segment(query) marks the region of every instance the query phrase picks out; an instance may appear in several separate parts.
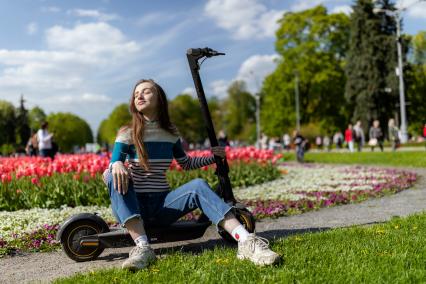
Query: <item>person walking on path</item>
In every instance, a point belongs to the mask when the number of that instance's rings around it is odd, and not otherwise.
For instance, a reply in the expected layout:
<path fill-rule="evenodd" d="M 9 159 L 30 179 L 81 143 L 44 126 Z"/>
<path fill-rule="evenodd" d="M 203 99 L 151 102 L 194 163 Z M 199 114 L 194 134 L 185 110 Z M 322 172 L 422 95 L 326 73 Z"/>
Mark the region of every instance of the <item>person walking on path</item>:
<path fill-rule="evenodd" d="M 373 124 L 370 128 L 369 133 L 369 141 L 368 143 L 371 148 L 371 151 L 374 151 L 374 148 L 378 145 L 383 153 L 383 133 L 380 127 L 379 128 L 380 123 L 378 120 L 374 120 Z"/>
<path fill-rule="evenodd" d="M 423 137 L 425 141 L 425 148 L 426 146 L 426 124 L 425 122 L 423 129 Z"/>
<path fill-rule="evenodd" d="M 129 104 L 132 117 L 131 124 L 120 129 L 116 138 L 109 168 L 105 171 L 103 176 L 108 188 L 113 212 L 115 217 L 121 225 L 127 228 L 136 245 L 129 253 L 129 258 L 123 262 L 122 268 L 131 270 L 144 269 L 157 259 L 150 245 L 144 226 L 148 224 L 153 224 L 165 226 L 170 225 L 186 214 L 198 208 L 216 225 L 220 226 L 230 234 L 238 243 L 237 258 L 242 259 L 247 259 L 258 265 L 269 265 L 278 262 L 281 256 L 269 249 L 268 241 L 248 232 L 233 214 L 233 208 L 222 200 L 210 187 L 205 180 L 199 178 L 192 180 L 172 191 L 166 179 L 166 172 L 174 158 L 184 170 L 196 169 L 215 163 L 214 155 L 224 158 L 226 155 L 224 146 L 211 147 L 212 155 L 205 157 L 189 157 L 183 149 L 177 128 L 170 121 L 166 94 L 157 83 L 150 79 L 138 81 L 134 87 Z M 127 158 L 129 165 L 128 169 L 124 164 Z"/>
<path fill-rule="evenodd" d="M 37 133 L 38 145 L 39 152 L 40 156 L 45 157 L 49 157 L 54 160 L 54 154 L 52 147 L 52 139 L 54 134 L 48 132 L 48 124 L 47 122 L 43 122 L 41 126 L 41 130 L 40 128 Z"/>
<path fill-rule="evenodd" d="M 342 132 L 340 130 L 334 134 L 333 138 L 333 142 L 336 146 L 336 149 L 340 149 L 342 148 L 343 138 L 344 140 Z"/>
<path fill-rule="evenodd" d="M 360 120 L 358 120 L 356 124 L 353 129 L 354 129 L 355 135 L 355 141 L 357 144 L 357 148 L 358 152 L 361 152 L 363 147 L 365 143 L 365 138 L 364 131 L 362 127 L 362 124 Z"/>
<path fill-rule="evenodd" d="M 399 137 L 399 131 L 398 127 L 395 126 L 395 122 L 394 119 L 389 119 L 388 126 L 388 138 L 390 142 L 392 147 L 392 151 L 396 151 L 396 150 L 399 146 L 400 142 Z"/>
<path fill-rule="evenodd" d="M 37 133 L 33 133 L 30 137 L 27 143 L 25 150 L 27 154 L 27 155 L 32 156 L 37 156 L 38 154 L 38 142 Z"/>
<path fill-rule="evenodd" d="M 348 128 L 345 131 L 345 141 L 348 146 L 350 152 L 354 152 L 354 131 L 352 125 L 353 124 L 348 124 Z"/>
<path fill-rule="evenodd" d="M 289 134 L 287 133 L 286 132 L 283 136 L 283 146 L 285 150 L 290 151 L 291 147 L 291 138 Z"/>
<path fill-rule="evenodd" d="M 296 130 L 294 130 L 293 135 L 293 143 L 295 144 L 297 160 L 299 163 L 303 163 L 304 161 L 304 157 L 305 147 L 307 140 Z"/>

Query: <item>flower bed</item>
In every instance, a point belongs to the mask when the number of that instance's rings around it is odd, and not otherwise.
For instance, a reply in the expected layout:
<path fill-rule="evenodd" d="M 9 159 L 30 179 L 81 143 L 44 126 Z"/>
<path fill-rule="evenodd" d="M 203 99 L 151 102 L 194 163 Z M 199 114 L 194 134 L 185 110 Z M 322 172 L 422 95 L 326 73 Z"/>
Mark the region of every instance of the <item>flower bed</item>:
<path fill-rule="evenodd" d="M 403 190 L 412 186 L 416 179 L 416 174 L 400 170 L 374 168 L 356 167 L 310 166 L 292 166 L 286 165 L 279 168 L 283 174 L 279 179 L 254 186 L 234 188 L 234 193 L 237 198 L 247 205 L 256 218 L 275 217 L 290 215 L 325 207 L 361 201 L 371 197 L 377 197 Z M 72 208 L 65 207 L 58 209 L 41 209 L 21 210 L 13 212 L 0 212 L 0 255 L 12 253 L 16 248 L 26 251 L 41 251 L 57 249 L 58 245 L 52 238 L 57 229 L 57 225 L 71 215 L 81 212 L 97 212 L 109 222 L 115 222 L 110 208 L 88 206 Z M 194 218 L 195 214 L 188 215 L 189 219 Z"/>
<path fill-rule="evenodd" d="M 343 167 L 310 165 L 304 166 L 288 166 L 284 168 L 287 174 L 276 180 L 259 185 L 235 189 L 234 193 L 237 198 L 247 205 L 257 218 L 285 216 L 304 212 L 309 210 L 336 205 L 362 201 L 370 197 L 379 197 L 386 194 L 395 193 L 408 188 L 413 185 L 416 180 L 416 173 L 392 169 L 357 167 Z"/>
<path fill-rule="evenodd" d="M 42 208 L 57 208 L 63 205 L 67 205 L 71 207 L 92 205 L 109 206 L 109 197 L 101 176 L 102 172 L 108 167 L 109 156 L 88 155 L 59 155 L 53 162 L 48 158 L 0 158 L 0 176 L 2 181 L 0 185 L 0 210 L 12 211 L 21 209 Z M 272 180 L 280 176 L 274 164 L 282 155 L 276 155 L 272 151 L 258 150 L 252 147 L 227 149 L 227 155 L 232 172 L 230 178 L 233 186 L 247 186 Z M 167 173 L 167 178 L 171 188 L 176 188 L 196 177 L 203 177 L 213 188 L 218 184 L 214 165 L 193 171 L 182 171 L 181 167 L 174 161 Z M 187 154 L 191 156 L 203 156 L 210 155 L 210 151 L 194 151 Z"/>

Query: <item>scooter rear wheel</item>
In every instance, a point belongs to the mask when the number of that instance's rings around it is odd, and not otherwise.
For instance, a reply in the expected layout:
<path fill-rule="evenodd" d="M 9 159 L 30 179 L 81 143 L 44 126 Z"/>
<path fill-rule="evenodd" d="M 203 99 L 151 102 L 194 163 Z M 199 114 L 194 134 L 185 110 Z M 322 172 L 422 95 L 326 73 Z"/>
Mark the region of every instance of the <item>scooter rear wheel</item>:
<path fill-rule="evenodd" d="M 249 211 L 245 208 L 235 208 L 234 213 L 236 217 L 249 233 L 253 233 L 255 230 L 255 220 L 251 212 Z M 226 231 L 223 228 L 219 227 L 218 230 L 219 235 L 227 242 L 235 244 L 238 242 Z"/>
<path fill-rule="evenodd" d="M 96 259 L 103 251 L 104 247 L 99 243 L 93 246 L 80 246 L 80 238 L 86 236 L 93 235 L 105 232 L 105 230 L 102 225 L 92 220 L 85 219 L 81 219 L 74 222 L 70 224 L 63 233 L 61 237 L 61 244 L 64 251 L 67 255 L 69 257 L 75 261 L 80 262 L 88 261 Z"/>

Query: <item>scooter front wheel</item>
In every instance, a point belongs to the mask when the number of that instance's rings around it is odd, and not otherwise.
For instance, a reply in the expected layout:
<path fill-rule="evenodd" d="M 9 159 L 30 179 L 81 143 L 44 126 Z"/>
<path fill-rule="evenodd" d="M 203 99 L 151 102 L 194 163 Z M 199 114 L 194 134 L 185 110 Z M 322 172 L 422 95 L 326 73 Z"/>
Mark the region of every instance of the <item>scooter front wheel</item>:
<path fill-rule="evenodd" d="M 236 207 L 234 211 L 235 216 L 237 219 L 245 228 L 249 233 L 253 233 L 255 230 L 255 221 L 254 217 L 250 211 L 245 208 L 240 208 Z M 236 244 L 238 242 L 226 231 L 223 228 L 219 227 L 218 230 L 219 235 L 227 242 Z"/>
<path fill-rule="evenodd" d="M 86 219 L 80 219 L 73 222 L 67 226 L 62 235 L 60 240 L 63 249 L 67 256 L 76 261 L 79 262 L 94 260 L 103 252 L 104 248 L 99 242 L 94 242 L 93 245 L 87 246 L 88 245 L 82 246 L 79 240 L 83 237 L 94 235 L 105 232 L 104 227 L 100 224 L 92 220 Z"/>

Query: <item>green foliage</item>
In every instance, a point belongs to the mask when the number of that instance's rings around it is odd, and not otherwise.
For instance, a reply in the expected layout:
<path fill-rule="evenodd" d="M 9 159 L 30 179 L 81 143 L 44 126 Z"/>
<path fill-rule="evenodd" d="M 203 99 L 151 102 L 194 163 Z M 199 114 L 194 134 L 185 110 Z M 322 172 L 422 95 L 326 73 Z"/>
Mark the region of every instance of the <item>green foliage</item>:
<path fill-rule="evenodd" d="M 24 105 L 24 101 L 23 97 L 21 97 L 20 104 L 19 108 L 16 111 L 16 126 L 15 130 L 16 136 L 16 144 L 22 147 L 20 149 L 24 149 L 27 142 L 30 137 L 31 133 L 31 130 L 29 124 L 29 119 L 28 112 Z"/>
<path fill-rule="evenodd" d="M 311 153 L 309 152 L 305 154 L 305 161 L 308 162 L 342 164 L 379 165 L 402 167 L 413 167 L 426 168 L 426 156 L 424 151 L 420 150 L 422 148 L 424 149 L 424 145 L 417 151 L 385 152 L 370 152 L 370 150 L 363 152 L 350 153 L 346 152 L 342 153 L 332 153 L 328 152 L 324 153 Z M 295 156 L 294 153 L 284 153 L 284 160 L 295 160 Z"/>
<path fill-rule="evenodd" d="M 58 208 L 62 205 L 66 205 L 71 207 L 88 205 L 109 206 L 110 202 L 109 196 L 100 174 L 98 174 L 93 177 L 86 173 L 79 174 L 67 173 L 62 174 L 55 174 L 50 177 L 44 177 L 32 181 L 30 177 L 25 177 L 0 184 L 0 210 L 13 211 L 21 209 L 26 209 L 38 207 L 43 208 Z M 271 164 L 261 165 L 254 162 L 250 163 L 237 162 L 230 164 L 230 179 L 233 187 L 238 187 L 258 184 L 278 178 L 280 174 L 277 168 Z M 167 172 L 167 179 L 172 189 L 176 188 L 193 179 L 199 177 L 203 178 L 213 187 L 217 186 L 218 182 L 212 166 L 207 170 L 179 171 L 175 170 Z"/>
<path fill-rule="evenodd" d="M 419 31 L 412 39 L 413 51 L 414 63 L 419 65 L 423 65 L 425 68 L 425 73 L 426 71 L 426 31 Z"/>
<path fill-rule="evenodd" d="M 14 106 L 10 103 L 9 102 L 0 100 L 0 134 L 1 132 L 0 139 L 0 145 L 7 144 L 14 144 L 16 140 L 15 133 L 16 121 L 16 117 L 15 110 Z"/>
<path fill-rule="evenodd" d="M 352 121 L 361 120 L 365 130 L 369 126 L 374 119 L 378 119 L 383 127 L 386 128 L 388 119 L 394 116 L 398 95 L 398 79 L 395 75 L 395 67 L 397 63 L 397 54 L 395 41 L 396 35 L 396 23 L 393 17 L 388 16 L 384 13 L 373 13 L 373 8 L 395 10 L 394 4 L 387 0 L 376 1 L 374 5 L 371 0 L 358 0 L 353 7 L 350 29 L 351 33 L 350 46 L 347 59 L 346 70 L 347 78 L 345 95 L 353 110 Z"/>
<path fill-rule="evenodd" d="M 46 119 L 49 124 L 49 132 L 54 133 L 53 139 L 58 145 L 61 152 L 70 152 L 73 150 L 73 146 L 83 146 L 87 143 L 93 143 L 93 136 L 92 132 L 88 123 L 79 117 L 73 114 L 69 113 L 53 113 L 48 115 Z"/>
<path fill-rule="evenodd" d="M 206 136 L 207 136 L 205 128 L 204 122 L 198 100 L 187 94 L 183 94 L 176 96 L 173 100 L 169 102 L 169 113 L 171 121 L 176 125 L 181 135 L 186 141 L 191 142 L 203 142 Z"/>
<path fill-rule="evenodd" d="M 411 135 L 422 135 L 423 126 L 426 122 L 425 114 L 426 112 L 425 96 L 426 92 L 426 31 L 422 31 L 412 37 L 411 44 L 413 59 L 407 66 L 405 70 L 404 77 L 406 84 L 406 99 L 409 104 L 408 104 L 406 109 L 409 128 L 408 130 Z"/>
<path fill-rule="evenodd" d="M 334 229 L 326 231 L 308 232 L 293 231 L 290 235 L 277 239 L 272 243 L 271 248 L 282 256 L 283 260 L 280 264 L 268 267 L 257 267 L 249 261 L 241 261 L 236 258 L 236 248 L 226 248 L 220 247 L 204 250 L 200 253 L 185 253 L 180 250 L 172 251 L 165 251 L 167 257 L 162 258 L 148 268 L 135 273 L 115 268 L 81 273 L 68 278 L 58 279 L 54 283 L 162 283 L 422 283 L 426 277 L 424 266 L 426 255 L 426 237 L 426 214 L 419 214 L 403 218 L 394 217 L 390 222 L 368 226 L 362 226 Z"/>
<path fill-rule="evenodd" d="M 121 104 L 114 108 L 114 109 L 111 113 L 108 118 L 102 121 L 98 129 L 97 142 L 101 144 L 106 143 L 110 145 L 114 143 L 118 130 L 122 127 L 131 123 L 132 118 L 130 113 L 128 104 Z"/>
<path fill-rule="evenodd" d="M 224 109 L 226 109 L 225 120 L 225 130 L 227 134 L 231 139 L 250 140 L 255 140 L 255 132 L 253 132 L 253 127 L 255 127 L 255 117 L 256 103 L 254 97 L 247 91 L 245 83 L 242 81 L 234 81 L 228 89 L 228 96 L 224 103 Z"/>
<path fill-rule="evenodd" d="M 276 50 L 281 56 L 277 69 L 265 79 L 262 91 L 262 109 L 261 113 L 262 129 L 270 136 L 277 136 L 294 128 L 295 124 L 295 78 L 297 73 L 299 78 L 299 88 L 301 123 L 319 122 L 325 125 L 343 127 L 348 113 L 343 94 L 345 78 L 344 69 L 344 58 L 348 47 L 349 29 L 349 18 L 343 13 L 329 15 L 323 5 L 311 9 L 295 13 L 287 12 L 280 21 L 280 26 L 277 32 Z"/>
<path fill-rule="evenodd" d="M 40 107 L 36 106 L 30 110 L 28 114 L 29 120 L 29 124 L 30 128 L 34 131 L 36 131 L 41 128 L 41 124 L 46 120 L 46 115 L 45 113 Z"/>

